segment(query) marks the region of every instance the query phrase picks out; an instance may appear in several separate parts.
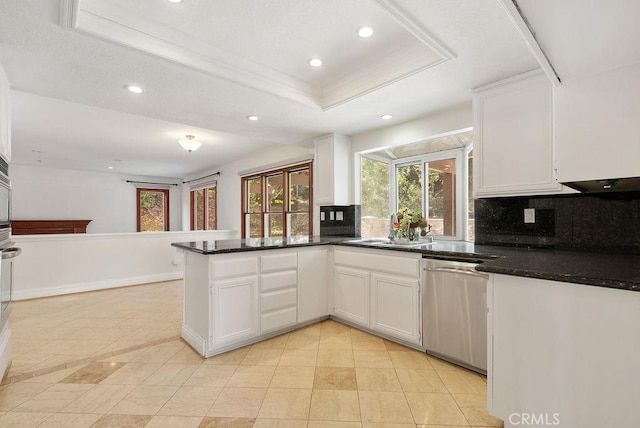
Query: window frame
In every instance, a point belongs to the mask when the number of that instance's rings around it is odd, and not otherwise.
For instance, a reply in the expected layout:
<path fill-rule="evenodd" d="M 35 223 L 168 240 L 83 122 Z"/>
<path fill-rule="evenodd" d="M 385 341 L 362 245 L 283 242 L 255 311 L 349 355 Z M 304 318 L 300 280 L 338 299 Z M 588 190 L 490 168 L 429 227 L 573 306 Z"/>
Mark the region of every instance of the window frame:
<path fill-rule="evenodd" d="M 268 206 L 268 198 L 266 193 L 267 181 L 267 177 L 282 174 L 283 180 L 283 233 L 282 238 L 290 237 L 290 214 L 295 213 L 309 212 L 309 226 L 308 235 L 313 236 L 313 162 L 305 162 L 297 164 L 253 174 L 241 177 L 241 235 L 243 239 L 250 239 L 247 235 L 246 220 L 246 215 L 250 214 L 247 209 L 247 183 L 251 180 L 259 179 L 261 182 L 261 208 L 260 212 L 261 238 L 267 238 L 267 215 L 269 215 Z M 309 170 L 309 207 L 308 211 L 291 211 L 289 173 L 298 171 L 305 170 Z"/>
<path fill-rule="evenodd" d="M 204 227 L 206 227 L 202 230 L 217 230 L 218 211 L 217 213 L 218 199 L 217 184 L 211 186 L 199 188 L 190 191 L 190 230 L 195 231 L 196 208 L 195 203 L 195 192 L 202 190 L 205 191 L 203 207 Z M 215 217 L 213 228 L 210 227 L 209 220 L 209 204 L 208 191 L 211 189 L 215 189 L 215 199 L 214 203 Z"/>
<path fill-rule="evenodd" d="M 136 231 L 141 233 L 141 206 L 140 202 L 141 192 L 152 192 L 163 193 L 164 202 L 163 225 L 164 231 L 170 231 L 170 224 L 169 211 L 170 204 L 169 193 L 169 189 L 157 188 L 148 188 L 136 187 Z"/>
<path fill-rule="evenodd" d="M 468 240 L 468 199 L 469 195 L 468 180 L 468 153 L 473 150 L 473 137 L 464 147 L 397 159 L 388 159 L 365 152 L 358 153 L 360 157 L 364 157 L 389 164 L 389 213 L 398 212 L 398 190 L 397 167 L 419 164 L 423 168 L 422 181 L 422 208 L 424 213 L 428 213 L 428 190 L 425 186 L 428 175 L 425 170 L 430 162 L 448 159 L 455 159 L 457 177 L 465 176 L 466 180 L 456 179 L 455 187 L 456 197 L 456 206 L 455 219 L 456 234 L 449 236 L 436 236 L 440 240 Z M 362 180 L 362 170 L 357 179 Z M 363 187 L 359 183 L 360 191 Z M 381 150 L 375 149 L 369 152 Z"/>

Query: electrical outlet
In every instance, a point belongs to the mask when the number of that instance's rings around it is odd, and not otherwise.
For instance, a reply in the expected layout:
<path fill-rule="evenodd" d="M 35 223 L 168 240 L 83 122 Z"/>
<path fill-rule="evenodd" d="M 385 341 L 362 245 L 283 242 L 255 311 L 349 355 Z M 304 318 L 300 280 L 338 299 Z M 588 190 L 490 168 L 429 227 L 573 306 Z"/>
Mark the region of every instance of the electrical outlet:
<path fill-rule="evenodd" d="M 330 211 L 329 214 L 329 219 L 330 221 L 334 221 L 335 219 L 335 215 L 334 211 Z"/>
<path fill-rule="evenodd" d="M 337 211 L 336 214 L 336 220 L 339 221 L 343 221 L 344 219 L 344 215 L 343 211 Z"/>
<path fill-rule="evenodd" d="M 320 221 L 325 221 L 325 213 L 326 212 L 322 211 L 320 213 Z"/>
<path fill-rule="evenodd" d="M 535 223 L 535 209 L 533 208 L 526 208 L 528 209 L 524 209 L 524 223 L 527 224 Z"/>

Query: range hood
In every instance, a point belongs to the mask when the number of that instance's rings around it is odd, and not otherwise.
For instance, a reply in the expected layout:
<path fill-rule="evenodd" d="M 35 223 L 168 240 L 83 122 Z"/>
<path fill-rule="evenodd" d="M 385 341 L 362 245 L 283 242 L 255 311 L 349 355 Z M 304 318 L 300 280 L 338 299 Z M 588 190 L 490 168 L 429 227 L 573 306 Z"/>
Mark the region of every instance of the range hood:
<path fill-rule="evenodd" d="M 632 177 L 630 178 L 607 179 L 567 182 L 563 182 L 562 184 L 579 191 L 585 193 L 621 192 L 632 191 L 640 191 L 640 177 Z"/>

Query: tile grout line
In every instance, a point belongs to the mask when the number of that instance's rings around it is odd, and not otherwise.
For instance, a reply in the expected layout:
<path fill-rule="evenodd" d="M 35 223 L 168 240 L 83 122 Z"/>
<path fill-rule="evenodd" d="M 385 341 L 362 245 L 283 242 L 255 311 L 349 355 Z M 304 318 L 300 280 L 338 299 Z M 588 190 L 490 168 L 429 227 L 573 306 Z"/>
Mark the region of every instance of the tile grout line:
<path fill-rule="evenodd" d="M 59 364 L 48 368 L 41 369 L 31 372 L 23 373 L 7 377 L 0 386 L 3 386 L 19 382 L 36 377 L 47 375 L 58 371 L 97 361 L 98 360 L 123 354 L 147 348 L 176 340 L 182 340 L 180 336 L 172 336 L 169 337 L 152 341 L 122 349 L 123 350 L 109 352 L 81 359 Z"/>

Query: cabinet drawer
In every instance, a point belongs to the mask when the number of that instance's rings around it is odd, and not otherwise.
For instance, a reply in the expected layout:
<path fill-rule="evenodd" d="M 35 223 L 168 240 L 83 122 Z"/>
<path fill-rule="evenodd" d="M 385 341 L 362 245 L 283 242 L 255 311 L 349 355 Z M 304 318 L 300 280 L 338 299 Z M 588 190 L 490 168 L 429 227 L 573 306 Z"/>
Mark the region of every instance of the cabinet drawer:
<path fill-rule="evenodd" d="M 243 258 L 241 259 L 224 260 L 216 261 L 212 261 L 211 267 L 212 269 L 212 275 L 213 279 L 218 279 L 239 276 L 247 276 L 257 274 L 257 258 Z"/>
<path fill-rule="evenodd" d="M 335 264 L 354 267 L 362 269 L 396 274 L 415 277 L 420 276 L 420 259 L 416 259 L 405 257 L 394 256 L 390 254 L 394 251 L 380 250 L 376 253 L 362 252 L 355 252 L 340 250 L 335 250 L 334 255 Z"/>
<path fill-rule="evenodd" d="M 294 271 L 290 271 L 274 273 L 269 274 L 261 275 L 261 291 L 270 291 L 282 288 L 293 287 L 297 286 L 297 273 L 294 269 Z"/>
<path fill-rule="evenodd" d="M 297 311 L 295 307 L 293 307 L 274 312 L 261 316 L 261 333 L 279 329 L 295 324 L 297 320 Z"/>
<path fill-rule="evenodd" d="M 276 271 L 296 269 L 297 267 L 297 253 L 288 253 L 286 254 L 278 254 L 262 256 L 261 259 L 261 270 L 264 274 L 264 272 L 272 272 Z"/>
<path fill-rule="evenodd" d="M 295 306 L 297 303 L 297 293 L 295 288 L 290 288 L 292 289 L 281 290 L 273 292 L 261 294 L 261 312 L 263 313 L 291 306 Z"/>

